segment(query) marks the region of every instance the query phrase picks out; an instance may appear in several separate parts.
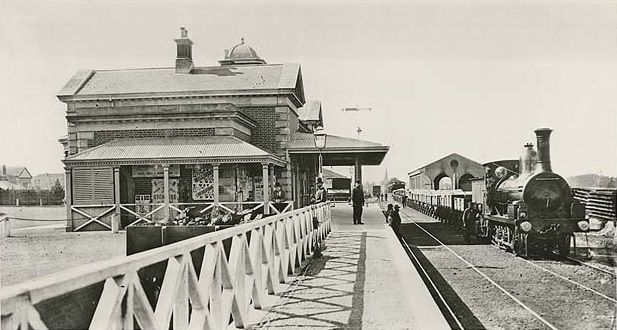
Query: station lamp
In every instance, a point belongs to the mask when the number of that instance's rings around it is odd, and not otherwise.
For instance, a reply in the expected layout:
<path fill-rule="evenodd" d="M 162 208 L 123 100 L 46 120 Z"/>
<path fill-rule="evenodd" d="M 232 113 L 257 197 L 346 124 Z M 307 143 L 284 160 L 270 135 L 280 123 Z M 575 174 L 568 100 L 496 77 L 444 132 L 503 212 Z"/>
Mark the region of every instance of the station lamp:
<path fill-rule="evenodd" d="M 323 179 L 323 168 L 322 151 L 325 147 L 326 145 L 327 135 L 323 128 L 324 127 L 319 126 L 314 129 L 313 134 L 315 146 L 319 151 L 319 177 Z"/>

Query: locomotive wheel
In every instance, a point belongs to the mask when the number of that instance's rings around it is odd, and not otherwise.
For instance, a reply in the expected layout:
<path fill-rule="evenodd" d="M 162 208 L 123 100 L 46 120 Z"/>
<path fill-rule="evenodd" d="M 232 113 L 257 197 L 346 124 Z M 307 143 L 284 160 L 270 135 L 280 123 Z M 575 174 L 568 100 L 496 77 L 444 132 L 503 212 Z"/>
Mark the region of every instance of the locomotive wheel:
<path fill-rule="evenodd" d="M 559 241 L 557 246 L 559 255 L 564 257 L 568 255 L 570 252 L 571 239 L 571 235 L 564 235 Z"/>

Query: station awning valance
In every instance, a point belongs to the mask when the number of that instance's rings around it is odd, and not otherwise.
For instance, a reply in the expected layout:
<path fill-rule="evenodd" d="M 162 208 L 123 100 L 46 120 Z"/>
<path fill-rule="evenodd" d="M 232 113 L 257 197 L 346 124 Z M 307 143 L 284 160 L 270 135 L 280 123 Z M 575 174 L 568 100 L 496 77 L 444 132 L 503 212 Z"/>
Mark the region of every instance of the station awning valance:
<path fill-rule="evenodd" d="M 260 163 L 284 166 L 285 161 L 251 144 L 232 136 L 207 136 L 201 137 L 133 138 L 118 139 L 81 152 L 67 158 L 63 161 L 67 166 L 81 164 L 106 165 L 136 165 L 159 164 L 188 164 L 221 163 Z"/>
<path fill-rule="evenodd" d="M 379 165 L 389 150 L 389 146 L 373 142 L 338 136 L 328 134 L 325 148 L 321 151 L 324 158 L 324 165 L 331 166 L 342 166 L 355 165 L 355 158 L 360 158 L 362 165 Z M 295 132 L 292 136 L 288 150 L 290 154 L 315 154 L 319 152 L 315 145 L 313 133 Z"/>

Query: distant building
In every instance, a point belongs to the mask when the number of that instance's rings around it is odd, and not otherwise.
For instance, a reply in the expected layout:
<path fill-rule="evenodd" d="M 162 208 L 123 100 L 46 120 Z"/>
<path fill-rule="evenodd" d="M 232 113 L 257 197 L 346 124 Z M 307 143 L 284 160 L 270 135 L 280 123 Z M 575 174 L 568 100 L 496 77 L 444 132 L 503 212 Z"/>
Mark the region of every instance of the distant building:
<path fill-rule="evenodd" d="M 23 189 L 30 189 L 32 176 L 28 170 L 25 166 L 9 166 L 3 165 L 0 174 L 0 181 L 5 183 L 0 184 L 0 188 L 5 189 L 12 189 L 16 190 Z"/>
<path fill-rule="evenodd" d="M 408 189 L 432 189 L 436 190 L 443 189 L 461 189 L 465 191 L 471 191 L 471 179 L 476 178 L 484 177 L 484 167 L 479 163 L 456 153 L 453 153 L 408 173 L 409 181 Z"/>
<path fill-rule="evenodd" d="M 37 190 L 50 190 L 55 184 L 57 180 L 64 189 L 65 183 L 65 173 L 46 173 L 44 174 L 40 174 L 33 177 L 31 187 Z"/>
<path fill-rule="evenodd" d="M 323 170 L 324 186 L 327 190 L 327 195 L 329 200 L 342 201 L 349 201 L 351 194 L 351 179 L 347 176 L 338 173 L 324 168 Z"/>

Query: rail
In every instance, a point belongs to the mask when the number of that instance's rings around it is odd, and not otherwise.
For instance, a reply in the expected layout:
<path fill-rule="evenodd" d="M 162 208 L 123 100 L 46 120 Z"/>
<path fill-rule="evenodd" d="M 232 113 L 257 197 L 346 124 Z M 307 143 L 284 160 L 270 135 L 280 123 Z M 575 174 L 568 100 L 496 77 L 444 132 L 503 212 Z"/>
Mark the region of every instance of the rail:
<path fill-rule="evenodd" d="M 141 329 L 168 329 L 171 321 L 175 329 L 196 328 L 220 329 L 227 326 L 231 317 L 236 327 L 244 327 L 250 307 L 261 309 L 267 293 L 271 295 L 278 293 L 278 284 L 288 281 L 288 274 L 293 272 L 312 253 L 314 242 L 323 240 L 330 231 L 330 203 L 322 203 L 265 218 L 254 222 L 207 234 L 126 257 L 119 257 L 83 266 L 4 288 L 1 293 L 2 329 L 47 329 L 40 315 L 34 306 L 38 303 L 98 283 L 105 283 L 90 325 L 90 329 L 109 328 L 120 328 L 133 329 L 135 320 Z M 160 293 L 153 309 L 140 282 L 137 270 L 167 260 L 167 266 Z M 190 252 L 204 247 L 201 271 L 197 274 Z M 225 251 L 222 241 L 232 239 L 229 257 Z M 313 228 L 313 216 L 321 223 L 317 228 Z"/>

